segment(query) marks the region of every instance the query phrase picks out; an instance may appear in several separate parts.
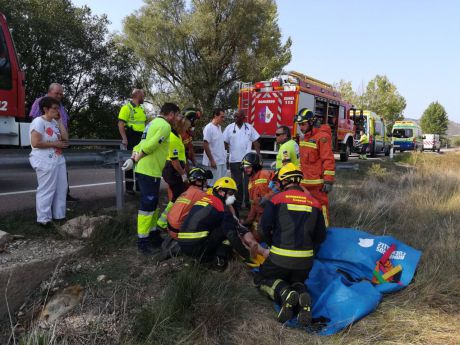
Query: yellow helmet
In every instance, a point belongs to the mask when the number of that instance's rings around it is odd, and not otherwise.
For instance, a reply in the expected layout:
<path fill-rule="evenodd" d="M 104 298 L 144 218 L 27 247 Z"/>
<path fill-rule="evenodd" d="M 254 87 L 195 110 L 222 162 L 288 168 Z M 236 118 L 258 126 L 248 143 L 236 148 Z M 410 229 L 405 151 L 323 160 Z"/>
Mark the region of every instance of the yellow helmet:
<path fill-rule="evenodd" d="M 228 189 L 232 190 L 237 191 L 237 187 L 236 183 L 232 178 L 228 177 L 222 177 L 215 182 L 213 186 L 213 191 L 217 191 L 221 189 Z"/>
<path fill-rule="evenodd" d="M 303 174 L 302 173 L 296 165 L 292 163 L 288 163 L 280 168 L 278 173 L 277 176 L 278 180 L 281 182 L 285 181 L 291 183 L 291 182 L 300 183 L 301 179 L 303 178 Z"/>

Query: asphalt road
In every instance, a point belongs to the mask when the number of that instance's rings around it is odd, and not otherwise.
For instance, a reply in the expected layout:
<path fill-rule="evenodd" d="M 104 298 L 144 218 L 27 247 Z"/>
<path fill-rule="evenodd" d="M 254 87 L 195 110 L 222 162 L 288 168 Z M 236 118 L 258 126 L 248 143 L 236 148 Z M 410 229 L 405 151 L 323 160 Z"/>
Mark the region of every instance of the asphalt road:
<path fill-rule="evenodd" d="M 10 169 L 0 170 L 0 215 L 10 213 L 14 211 L 35 209 L 35 192 L 37 185 L 36 177 L 35 173 L 31 167 L 26 168 Z M 84 167 L 72 166 L 68 168 L 70 187 L 72 196 L 79 198 L 81 203 L 86 202 L 94 202 L 97 208 L 97 200 L 114 198 L 112 205 L 115 205 L 115 173 L 114 168 L 90 167 Z M 339 156 L 336 154 L 336 164 L 338 169 L 349 169 L 356 168 L 359 161 L 354 154 L 347 163 L 339 162 Z M 374 158 L 369 158 L 369 162 L 373 160 L 377 161 L 389 158 L 381 155 Z M 268 167 L 271 161 L 265 161 L 264 166 Z"/>

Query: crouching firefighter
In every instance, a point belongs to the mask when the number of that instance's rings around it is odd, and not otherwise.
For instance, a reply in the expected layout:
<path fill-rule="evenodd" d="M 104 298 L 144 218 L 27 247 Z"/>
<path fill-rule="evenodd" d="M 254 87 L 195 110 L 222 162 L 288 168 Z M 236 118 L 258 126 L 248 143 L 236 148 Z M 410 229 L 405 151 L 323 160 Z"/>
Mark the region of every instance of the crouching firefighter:
<path fill-rule="evenodd" d="M 232 246 L 239 252 L 246 251 L 245 256 L 249 257 L 249 251 L 245 249 L 239 237 L 245 234 L 237 234 L 236 231 L 239 228 L 230 207 L 235 201 L 235 193 L 237 189 L 235 181 L 229 177 L 224 177 L 217 180 L 214 184 L 212 191 L 212 195 L 206 195 L 194 204 L 181 227 L 177 235 L 177 239 L 182 253 L 198 259 L 202 262 L 210 262 L 214 261 L 215 267 L 220 270 L 224 270 L 228 264 L 228 260 L 231 254 Z"/>
<path fill-rule="evenodd" d="M 266 261 L 260 266 L 260 270 L 255 276 L 254 281 L 260 290 L 265 293 L 280 306 L 277 318 L 279 322 L 284 323 L 297 315 L 297 320 L 300 325 L 306 326 L 311 323 L 311 300 L 304 283 L 308 276 L 313 264 L 314 250 L 326 237 L 326 228 L 320 203 L 303 190 L 300 186 L 303 176 L 301 171 L 291 162 L 280 169 L 278 176 L 281 192 L 272 197 L 265 207 L 261 221 L 261 226 L 265 239 L 270 246 L 270 252 Z"/>
<path fill-rule="evenodd" d="M 241 163 L 241 167 L 244 172 L 249 178 L 248 189 L 250 202 L 251 206 L 247 217 L 243 224 L 253 229 L 255 237 L 258 238 L 258 234 L 256 233 L 260 219 L 263 213 L 263 208 L 272 195 L 274 194 L 269 187 L 269 184 L 275 174 L 271 171 L 262 169 L 262 163 L 259 156 L 255 153 L 251 152 L 245 155 Z"/>

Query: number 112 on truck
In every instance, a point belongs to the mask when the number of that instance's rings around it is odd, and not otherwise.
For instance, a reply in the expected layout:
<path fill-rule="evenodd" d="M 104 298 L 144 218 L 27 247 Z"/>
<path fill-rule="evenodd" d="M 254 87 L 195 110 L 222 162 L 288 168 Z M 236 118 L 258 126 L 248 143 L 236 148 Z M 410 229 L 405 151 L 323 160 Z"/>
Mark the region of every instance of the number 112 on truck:
<path fill-rule="evenodd" d="M 331 85 L 297 72 L 289 72 L 273 78 L 268 81 L 262 81 L 254 83 L 242 83 L 239 92 L 238 108 L 245 111 L 248 119 L 261 136 L 261 147 L 264 153 L 277 153 L 275 134 L 276 130 L 280 125 L 290 127 L 293 137 L 301 131 L 294 124 L 294 117 L 300 109 L 307 108 L 311 110 L 322 119 L 322 124 L 330 125 L 332 134 L 332 146 L 335 153 L 339 153 L 341 161 L 347 161 L 353 147 L 353 139 L 355 131 L 354 121 L 349 117 L 352 105 L 342 99 L 340 93 L 336 90 Z"/>

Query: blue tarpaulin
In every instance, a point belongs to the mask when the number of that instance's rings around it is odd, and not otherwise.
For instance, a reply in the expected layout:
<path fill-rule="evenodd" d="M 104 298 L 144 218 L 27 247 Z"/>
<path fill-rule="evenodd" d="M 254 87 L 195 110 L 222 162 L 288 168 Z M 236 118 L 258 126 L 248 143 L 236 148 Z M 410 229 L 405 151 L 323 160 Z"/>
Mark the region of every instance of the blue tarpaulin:
<path fill-rule="evenodd" d="M 410 283 L 414 275 L 422 253 L 390 236 L 377 236 L 356 229 L 342 228 L 329 228 L 325 242 L 321 245 L 308 279 L 305 282 L 312 298 L 313 305 L 312 312 L 315 323 L 313 328 L 318 334 L 327 335 L 334 334 L 375 310 L 382 299 L 382 294 L 401 290 Z M 398 277 L 399 283 L 390 283 L 372 284 L 372 278 L 376 263 L 393 243 L 397 247 L 390 257 L 390 261 L 393 266 L 401 265 L 402 270 Z M 296 326 L 294 319 L 289 325 Z"/>

